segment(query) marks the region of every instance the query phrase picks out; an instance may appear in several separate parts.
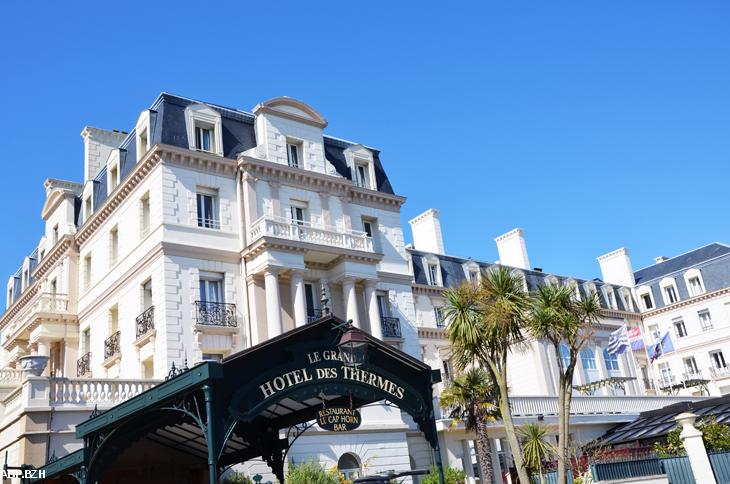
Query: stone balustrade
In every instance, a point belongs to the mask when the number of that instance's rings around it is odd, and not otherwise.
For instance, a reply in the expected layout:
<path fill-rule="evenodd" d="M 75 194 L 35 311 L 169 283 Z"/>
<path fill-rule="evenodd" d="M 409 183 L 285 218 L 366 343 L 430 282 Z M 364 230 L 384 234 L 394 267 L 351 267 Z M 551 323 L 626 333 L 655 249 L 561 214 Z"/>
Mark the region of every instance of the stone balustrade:
<path fill-rule="evenodd" d="M 108 407 L 116 405 L 149 389 L 159 382 L 154 380 L 91 379 L 50 378 L 49 403 L 52 406 L 77 405 L 97 405 L 101 407 Z"/>
<path fill-rule="evenodd" d="M 370 252 L 374 252 L 372 239 L 366 233 L 352 230 L 344 230 L 334 227 L 290 220 L 285 218 L 270 216 L 262 216 L 253 223 L 249 233 L 250 241 L 252 242 L 262 237 L 272 237 L 334 247 Z"/>

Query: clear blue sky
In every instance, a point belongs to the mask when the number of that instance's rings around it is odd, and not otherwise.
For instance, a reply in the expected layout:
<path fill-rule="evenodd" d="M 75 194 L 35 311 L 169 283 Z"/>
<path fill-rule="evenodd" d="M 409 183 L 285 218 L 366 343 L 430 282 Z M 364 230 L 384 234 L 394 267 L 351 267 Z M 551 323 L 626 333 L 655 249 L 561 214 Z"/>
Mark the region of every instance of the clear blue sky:
<path fill-rule="evenodd" d="M 440 209 L 447 253 L 495 261 L 494 237 L 516 226 L 525 228 L 531 264 L 553 272 L 591 278 L 600 275 L 595 257 L 620 246 L 629 247 L 635 269 L 649 264 L 656 255 L 674 255 L 713 241 L 730 241 L 730 4 L 726 1 L 615 1 L 486 2 L 401 5 L 397 2 L 232 2 L 228 4 L 170 3 L 9 2 L 0 18 L 0 124 L 1 202 L 6 209 L 4 237 L 0 238 L 0 275 L 8 277 L 37 243 L 41 232 L 42 182 L 48 177 L 81 180 L 83 145 L 79 134 L 84 125 L 131 130 L 139 113 L 164 91 L 249 110 L 259 101 L 279 95 L 293 96 L 312 104 L 331 121 L 327 133 L 378 147 L 395 190 L 408 198 L 402 216 L 404 222 L 432 205 Z"/>

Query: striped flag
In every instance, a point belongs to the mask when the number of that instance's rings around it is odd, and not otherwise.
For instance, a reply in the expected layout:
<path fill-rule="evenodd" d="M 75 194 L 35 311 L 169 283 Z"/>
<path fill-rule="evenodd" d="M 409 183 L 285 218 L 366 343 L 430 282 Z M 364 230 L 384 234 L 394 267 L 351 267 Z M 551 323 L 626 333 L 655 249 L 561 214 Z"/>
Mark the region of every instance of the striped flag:
<path fill-rule="evenodd" d="M 636 351 L 644 349 L 645 345 L 644 343 L 640 326 L 635 326 L 627 330 L 627 334 L 630 344 L 632 351 Z"/>
<path fill-rule="evenodd" d="M 613 332 L 609 336 L 609 340 L 607 350 L 608 354 L 620 354 L 626 351 L 626 350 L 630 345 L 629 338 L 628 338 L 626 326 L 625 325 Z"/>

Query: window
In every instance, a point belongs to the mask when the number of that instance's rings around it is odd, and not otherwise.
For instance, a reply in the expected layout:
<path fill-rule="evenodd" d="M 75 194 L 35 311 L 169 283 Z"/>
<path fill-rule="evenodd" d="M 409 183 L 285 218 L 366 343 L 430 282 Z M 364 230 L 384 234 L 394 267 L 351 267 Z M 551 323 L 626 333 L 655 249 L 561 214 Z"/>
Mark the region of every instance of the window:
<path fill-rule="evenodd" d="M 39 261 L 43 260 L 45 256 L 45 249 L 44 249 L 40 251 L 40 254 Z"/>
<path fill-rule="evenodd" d="M 317 292 L 314 283 L 305 283 L 304 286 L 307 320 L 311 322 L 317 319 L 322 316 L 318 309 L 318 305 Z"/>
<path fill-rule="evenodd" d="M 669 385 L 673 383 L 674 379 L 669 363 L 661 363 L 659 366 L 660 375 L 661 377 L 661 381 L 663 385 Z"/>
<path fill-rule="evenodd" d="M 610 289 L 606 289 L 607 303 L 608 307 L 615 310 L 616 306 L 615 295 L 613 291 L 613 289 L 609 288 Z"/>
<path fill-rule="evenodd" d="M 698 370 L 697 364 L 694 357 L 684 358 L 683 361 L 686 376 L 690 376 L 689 377 L 698 375 L 699 371 Z"/>
<path fill-rule="evenodd" d="M 373 244 L 373 248 L 377 251 L 379 250 L 379 241 L 378 234 L 377 219 L 363 217 L 362 221 L 363 227 L 363 232 L 371 239 Z"/>
<path fill-rule="evenodd" d="M 438 267 L 438 263 L 428 263 L 427 265 L 428 277 L 428 281 L 430 285 L 435 286 L 439 286 Z"/>
<path fill-rule="evenodd" d="M 300 161 L 302 153 L 302 144 L 294 142 L 287 142 L 287 155 L 288 165 L 292 167 L 299 168 L 304 166 L 300 166 Z"/>
<path fill-rule="evenodd" d="M 563 366 L 563 368 L 567 368 L 570 362 L 570 352 L 568 348 L 565 344 L 561 344 L 560 347 L 560 356 Z"/>
<path fill-rule="evenodd" d="M 196 123 L 195 130 L 195 148 L 202 151 L 214 152 L 213 130 L 212 126 L 204 125 Z"/>
<path fill-rule="evenodd" d="M 675 287 L 672 285 L 664 287 L 665 301 L 667 304 L 671 304 L 676 302 L 679 300 L 678 299 Z"/>
<path fill-rule="evenodd" d="M 197 221 L 198 227 L 220 229 L 220 223 L 218 215 L 218 194 L 217 190 L 198 188 L 197 197 Z"/>
<path fill-rule="evenodd" d="M 717 350 L 709 353 L 712 365 L 714 369 L 718 370 L 727 368 L 726 362 L 723 354 L 721 350 Z"/>
<path fill-rule="evenodd" d="M 142 295 L 142 307 L 144 311 L 150 308 L 153 304 L 153 297 L 152 282 L 150 278 L 143 283 L 141 287 Z"/>
<path fill-rule="evenodd" d="M 382 318 L 391 316 L 390 310 L 390 306 L 387 294 L 383 293 L 376 294 L 379 314 Z"/>
<path fill-rule="evenodd" d="M 84 220 L 86 221 L 91 217 L 92 213 L 92 203 L 91 198 L 90 196 L 85 199 L 84 204 Z"/>
<path fill-rule="evenodd" d="M 695 276 L 688 279 L 689 291 L 692 296 L 696 296 L 705 293 L 701 282 L 699 276 Z"/>
<path fill-rule="evenodd" d="M 57 279 L 55 278 L 51 280 L 50 285 L 50 292 L 53 296 L 54 295 L 57 293 Z"/>
<path fill-rule="evenodd" d="M 23 272 L 22 284 L 22 288 L 25 289 L 29 286 L 29 276 L 28 269 L 25 269 Z"/>
<path fill-rule="evenodd" d="M 356 160 L 354 165 L 355 169 L 355 179 L 353 180 L 357 186 L 364 188 L 372 188 L 373 184 L 371 183 L 370 168 L 370 163 L 366 161 L 360 160 Z"/>
<path fill-rule="evenodd" d="M 119 315 L 118 306 L 114 305 L 109 311 L 109 334 L 115 334 L 119 329 Z"/>
<path fill-rule="evenodd" d="M 143 378 L 148 379 L 154 379 L 154 358 L 150 357 L 142 362 L 142 374 Z"/>
<path fill-rule="evenodd" d="M 59 227 L 57 223 L 53 228 L 52 235 L 52 245 L 54 245 L 58 242 L 59 236 Z"/>
<path fill-rule="evenodd" d="M 443 311 L 441 307 L 435 307 L 434 310 L 434 314 L 436 325 L 439 329 L 445 327 L 445 324 L 443 315 Z"/>
<path fill-rule="evenodd" d="M 84 272 L 84 289 L 87 290 L 90 288 L 91 282 L 92 270 L 91 265 L 92 261 L 91 254 L 88 254 L 84 259 L 84 266 L 83 264 Z"/>
<path fill-rule="evenodd" d="M 141 159 L 142 155 L 147 152 L 149 148 L 148 137 L 148 133 L 146 128 L 141 130 L 141 131 L 138 137 L 138 148 L 137 146 L 138 154 L 138 158 Z"/>
<path fill-rule="evenodd" d="M 708 331 L 713 329 L 713 325 L 710 314 L 708 310 L 702 310 L 698 311 L 698 315 L 702 331 Z"/>
<path fill-rule="evenodd" d="M 479 281 L 479 271 L 478 269 L 474 269 L 469 271 L 469 280 L 472 284 L 473 285 L 477 285 Z"/>
<path fill-rule="evenodd" d="M 83 330 L 81 344 L 82 342 L 82 354 L 84 354 L 89 353 L 91 349 L 90 338 L 90 328 L 87 328 Z"/>
<path fill-rule="evenodd" d="M 343 475 L 345 480 L 352 481 L 360 477 L 360 465 L 359 460 L 353 453 L 345 453 L 338 459 L 337 468 L 338 472 Z"/>
<path fill-rule="evenodd" d="M 584 369 L 593 370 L 597 369 L 594 352 L 590 348 L 585 348 L 580 351 L 581 362 Z"/>
<path fill-rule="evenodd" d="M 307 207 L 306 203 L 292 202 L 290 209 L 292 223 L 299 225 L 304 225 L 306 221 L 307 215 Z"/>
<path fill-rule="evenodd" d="M 149 193 L 147 193 L 141 197 L 140 202 L 140 237 L 144 237 L 149 233 L 150 227 L 150 202 Z"/>
<path fill-rule="evenodd" d="M 672 323 L 674 328 L 675 334 L 678 338 L 681 338 L 687 336 L 687 332 L 686 329 L 685 324 L 682 318 L 673 318 Z"/>
<path fill-rule="evenodd" d="M 114 266 L 118 260 L 118 249 L 119 241 L 118 230 L 118 226 L 114 226 L 110 231 L 109 239 L 110 249 L 109 259 L 110 263 L 110 267 Z"/>
<path fill-rule="evenodd" d="M 109 181 L 110 191 L 114 190 L 118 185 L 119 183 L 119 171 L 118 164 L 116 164 L 110 168 L 109 175 Z"/>
<path fill-rule="evenodd" d="M 630 291 L 626 289 L 623 289 L 622 292 L 625 310 L 630 311 L 634 310 L 633 309 L 633 305 L 632 304 Z"/>
<path fill-rule="evenodd" d="M 444 372 L 444 380 L 446 381 L 450 381 L 452 376 L 451 367 L 451 362 L 447 359 L 443 360 L 442 361 L 442 365 Z"/>
<path fill-rule="evenodd" d="M 640 296 L 645 309 L 645 310 L 649 310 L 653 308 L 653 301 L 650 293 L 645 293 Z"/>
<path fill-rule="evenodd" d="M 610 354 L 607 348 L 603 348 L 603 354 L 606 368 L 609 373 L 615 372 L 619 371 L 618 354 Z"/>
<path fill-rule="evenodd" d="M 200 302 L 219 303 L 224 301 L 222 290 L 223 274 L 213 273 L 207 273 L 201 272 L 199 284 L 200 292 Z"/>

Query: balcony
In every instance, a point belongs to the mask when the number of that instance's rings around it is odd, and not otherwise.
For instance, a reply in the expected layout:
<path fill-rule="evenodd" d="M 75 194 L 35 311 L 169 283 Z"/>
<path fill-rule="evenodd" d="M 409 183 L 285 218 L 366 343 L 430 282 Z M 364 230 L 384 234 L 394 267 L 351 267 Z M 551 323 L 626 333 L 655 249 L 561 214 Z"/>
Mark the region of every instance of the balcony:
<path fill-rule="evenodd" d="M 139 340 L 146 335 L 147 335 L 154 330 L 154 306 L 151 306 L 142 313 L 136 317 L 136 336 L 137 340 Z"/>
<path fill-rule="evenodd" d="M 374 252 L 372 239 L 364 232 L 340 229 L 336 227 L 321 225 L 316 225 L 309 222 L 297 222 L 282 217 L 264 216 L 253 222 L 249 235 L 250 243 L 264 237 L 271 237 L 339 248 L 369 252 Z"/>
<path fill-rule="evenodd" d="M 402 336 L 399 318 L 395 317 L 391 317 L 381 316 L 381 325 L 383 337 L 392 338 L 401 338 Z"/>
<path fill-rule="evenodd" d="M 77 377 L 83 376 L 90 372 L 91 368 L 91 354 L 92 353 L 88 352 L 77 360 Z"/>
<path fill-rule="evenodd" d="M 53 319 L 59 318 L 70 321 L 75 320 L 75 315 L 68 313 L 69 301 L 69 296 L 66 294 L 52 293 L 37 294 L 28 302 L 25 312 L 14 318 L 8 325 L 3 332 L 3 345 L 13 342 L 16 339 L 28 339 L 27 330 L 35 322 L 50 320 L 49 315 L 53 315 Z"/>
<path fill-rule="evenodd" d="M 116 332 L 106 339 L 104 345 L 104 356 L 105 364 L 111 363 L 113 359 L 120 354 L 120 331 L 116 331 Z"/>
<path fill-rule="evenodd" d="M 685 382 L 690 381 L 702 380 L 706 379 L 702 376 L 702 374 L 701 370 L 694 370 L 692 371 L 684 372 L 683 375 L 683 379 Z"/>
<path fill-rule="evenodd" d="M 323 311 L 320 309 L 309 309 L 308 307 L 307 312 L 307 323 L 311 323 L 323 317 Z"/>
<path fill-rule="evenodd" d="M 196 311 L 196 324 L 204 326 L 224 327 L 233 328 L 237 327 L 237 320 L 236 305 L 231 303 L 214 302 L 204 301 L 195 301 Z"/>
<path fill-rule="evenodd" d="M 722 379 L 730 377 L 730 367 L 725 366 L 720 368 L 710 367 L 709 370 L 712 379 L 716 380 L 718 379 Z"/>

